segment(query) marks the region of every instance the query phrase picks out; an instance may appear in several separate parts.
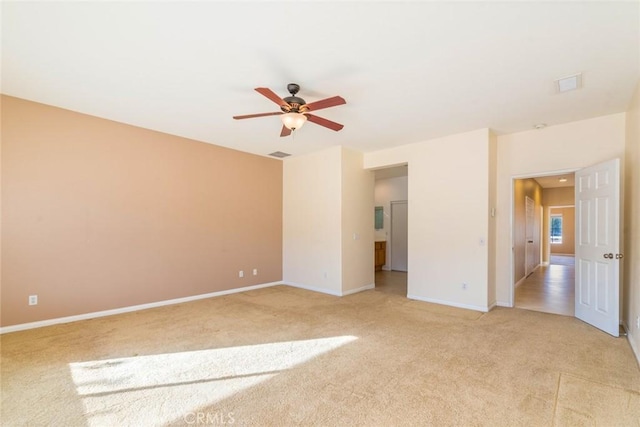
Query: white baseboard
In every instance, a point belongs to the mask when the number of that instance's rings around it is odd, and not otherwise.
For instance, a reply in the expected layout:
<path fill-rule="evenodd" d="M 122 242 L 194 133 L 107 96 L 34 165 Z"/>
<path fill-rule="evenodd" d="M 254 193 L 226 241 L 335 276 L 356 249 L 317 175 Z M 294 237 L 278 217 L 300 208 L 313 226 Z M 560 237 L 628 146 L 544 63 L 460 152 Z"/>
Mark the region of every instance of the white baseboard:
<path fill-rule="evenodd" d="M 375 287 L 375 283 L 372 283 L 358 288 L 345 291 L 342 292 L 342 296 L 345 296 L 376 288 Z"/>
<path fill-rule="evenodd" d="M 307 285 L 293 282 L 283 281 L 282 284 L 298 288 L 315 292 L 322 293 L 338 297 L 345 296 L 376 288 L 375 287 L 375 283 L 369 284 L 358 288 L 345 291 L 335 291 L 335 290 L 317 287 Z"/>
<path fill-rule="evenodd" d="M 137 305 L 102 311 L 64 317 L 8 326 L 4 327 L 0 327 L 0 335 L 2 334 L 66 323 L 126 313 L 164 306 L 188 302 L 236 293 L 248 291 L 282 284 L 282 282 L 272 282 L 257 285 L 220 291 L 192 296 Z"/>
<path fill-rule="evenodd" d="M 517 288 L 519 286 L 526 280 L 527 276 L 526 276 L 522 278 L 517 282 L 516 283 L 514 287 L 515 288 Z"/>
<path fill-rule="evenodd" d="M 483 312 L 488 312 L 490 307 L 485 307 L 467 304 L 458 303 L 454 302 L 429 298 L 413 295 L 408 294 L 407 298 L 415 300 L 433 303 L 455 307 L 460 308 Z"/>
<path fill-rule="evenodd" d="M 550 265 L 548 261 L 544 261 L 546 262 L 542 262 L 541 265 L 546 267 Z"/>
<path fill-rule="evenodd" d="M 288 281 L 283 281 L 282 284 L 298 288 L 315 292 L 327 294 L 340 297 L 342 296 L 341 292 L 329 289 L 316 287 Z"/>
<path fill-rule="evenodd" d="M 623 320 L 621 320 L 620 323 L 624 328 L 626 332 L 626 337 L 633 352 L 639 367 L 640 367 L 640 348 L 637 347 L 635 341 L 632 336 L 631 330 L 628 324 Z"/>
<path fill-rule="evenodd" d="M 513 308 L 513 306 L 508 302 L 501 301 L 497 301 L 496 304 L 496 305 L 500 307 Z"/>

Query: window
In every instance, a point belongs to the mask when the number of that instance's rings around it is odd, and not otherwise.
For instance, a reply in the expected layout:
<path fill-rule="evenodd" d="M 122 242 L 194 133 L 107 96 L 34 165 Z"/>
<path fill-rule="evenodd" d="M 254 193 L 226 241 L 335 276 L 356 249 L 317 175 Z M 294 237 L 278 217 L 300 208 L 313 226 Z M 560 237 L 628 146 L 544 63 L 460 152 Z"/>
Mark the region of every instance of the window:
<path fill-rule="evenodd" d="M 550 244 L 562 244 L 562 228 L 563 218 L 561 214 L 559 215 L 551 215 L 550 228 Z"/>

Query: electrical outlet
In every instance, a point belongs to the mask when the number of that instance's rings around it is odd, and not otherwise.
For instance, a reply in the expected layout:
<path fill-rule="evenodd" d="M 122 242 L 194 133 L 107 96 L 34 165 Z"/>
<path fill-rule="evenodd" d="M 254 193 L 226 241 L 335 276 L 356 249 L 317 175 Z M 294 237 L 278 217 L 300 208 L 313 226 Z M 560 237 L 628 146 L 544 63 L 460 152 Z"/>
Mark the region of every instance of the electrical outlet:
<path fill-rule="evenodd" d="M 468 284 L 466 283 L 462 283 L 461 287 L 462 287 L 463 290 L 466 290 L 468 288 Z"/>
<path fill-rule="evenodd" d="M 638 317 L 637 315 L 636 324 L 637 328 L 640 329 L 640 314 Z"/>
<path fill-rule="evenodd" d="M 254 268 L 253 270 L 253 274 L 255 277 L 258 273 L 258 270 Z"/>
<path fill-rule="evenodd" d="M 28 298 L 28 304 L 31 305 L 37 305 L 38 303 L 38 295 L 30 295 Z"/>
<path fill-rule="evenodd" d="M 238 277 L 243 278 L 244 276 L 244 272 L 241 270 L 240 269 Z"/>

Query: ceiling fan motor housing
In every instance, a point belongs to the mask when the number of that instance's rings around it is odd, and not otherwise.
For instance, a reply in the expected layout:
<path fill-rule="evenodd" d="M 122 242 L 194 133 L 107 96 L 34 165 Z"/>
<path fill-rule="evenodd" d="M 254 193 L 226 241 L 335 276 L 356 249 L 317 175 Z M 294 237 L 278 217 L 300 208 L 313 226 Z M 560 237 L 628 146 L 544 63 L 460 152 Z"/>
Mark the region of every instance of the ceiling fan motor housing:
<path fill-rule="evenodd" d="M 299 97 L 293 96 L 289 96 L 282 99 L 289 105 L 281 106 L 281 110 L 284 112 L 297 112 L 301 113 L 307 110 L 305 107 L 306 101 Z"/>
<path fill-rule="evenodd" d="M 291 96 L 282 99 L 289 105 L 281 106 L 281 110 L 286 113 L 292 112 L 295 113 L 302 113 L 308 110 L 302 106 L 305 106 L 306 102 L 305 100 L 299 97 L 295 96 L 300 89 L 299 85 L 295 83 L 291 83 L 287 85 L 287 89 Z"/>

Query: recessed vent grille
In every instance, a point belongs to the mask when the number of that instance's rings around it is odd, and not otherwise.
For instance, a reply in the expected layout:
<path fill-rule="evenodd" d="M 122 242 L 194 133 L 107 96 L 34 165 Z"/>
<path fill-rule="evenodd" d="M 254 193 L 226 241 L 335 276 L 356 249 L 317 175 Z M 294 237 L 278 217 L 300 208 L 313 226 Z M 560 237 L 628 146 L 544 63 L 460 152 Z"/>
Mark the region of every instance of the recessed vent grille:
<path fill-rule="evenodd" d="M 271 153 L 268 155 L 279 158 L 284 158 L 289 156 L 292 154 L 285 153 L 280 151 L 276 151 L 276 152 Z"/>
<path fill-rule="evenodd" d="M 579 73 L 574 75 L 555 80 L 556 85 L 556 89 L 557 93 L 561 93 L 583 88 L 582 87 L 582 75 L 583 74 Z"/>

